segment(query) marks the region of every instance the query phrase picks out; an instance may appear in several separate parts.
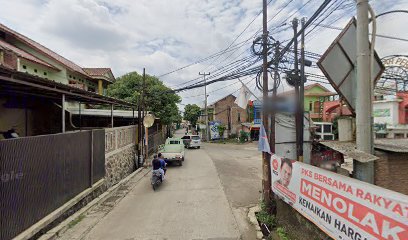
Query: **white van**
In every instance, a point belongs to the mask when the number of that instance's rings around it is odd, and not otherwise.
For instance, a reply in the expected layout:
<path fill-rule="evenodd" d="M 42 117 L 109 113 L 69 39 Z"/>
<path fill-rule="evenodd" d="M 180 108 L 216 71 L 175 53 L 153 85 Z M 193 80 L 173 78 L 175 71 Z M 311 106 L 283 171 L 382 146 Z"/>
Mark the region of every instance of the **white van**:
<path fill-rule="evenodd" d="M 201 146 L 201 140 L 199 136 L 197 135 L 186 135 L 182 137 L 182 139 L 184 143 L 185 147 L 190 148 L 198 148 L 198 150 Z"/>

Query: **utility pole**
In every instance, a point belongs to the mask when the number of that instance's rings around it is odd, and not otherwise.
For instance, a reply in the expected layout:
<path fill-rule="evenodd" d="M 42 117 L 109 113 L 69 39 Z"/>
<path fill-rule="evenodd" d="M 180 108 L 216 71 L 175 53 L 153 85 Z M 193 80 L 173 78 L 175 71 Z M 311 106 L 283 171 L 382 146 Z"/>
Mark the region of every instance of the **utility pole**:
<path fill-rule="evenodd" d="M 265 129 L 266 134 L 269 134 L 268 114 L 265 106 L 268 98 L 268 59 L 267 61 L 268 53 L 268 45 L 267 38 L 268 40 L 267 17 L 267 0 L 263 0 L 263 29 L 262 42 L 263 48 L 262 46 L 263 54 L 263 94 L 263 125 Z M 263 198 L 269 207 L 271 200 L 271 181 L 270 162 L 271 154 L 264 152 L 262 153 L 263 171 Z"/>
<path fill-rule="evenodd" d="M 278 40 L 275 44 L 274 63 L 274 80 L 273 84 L 272 101 L 274 104 L 277 94 L 277 83 L 279 75 L 278 76 L 279 58 L 278 60 L 280 49 L 279 50 L 280 44 Z M 274 108 L 273 107 L 271 114 L 271 120 L 270 127 L 271 125 L 270 134 L 270 148 L 272 153 L 275 153 L 276 151 L 275 141 L 276 137 L 275 127 L 276 119 L 276 112 Z"/>
<path fill-rule="evenodd" d="M 356 86 L 358 94 L 356 100 L 356 139 L 357 149 L 367 153 L 372 154 L 373 139 L 372 138 L 372 124 L 371 119 L 372 115 L 371 80 L 370 57 L 369 34 L 369 19 L 368 15 L 369 5 L 368 0 L 357 0 L 357 82 Z M 374 163 L 361 163 L 357 161 L 354 161 L 354 167 L 355 177 L 360 180 L 371 183 L 374 183 Z"/>
<path fill-rule="evenodd" d="M 143 158 L 145 163 L 149 163 L 147 161 L 148 154 L 145 147 L 146 146 L 146 142 L 144 142 L 149 140 L 147 139 L 146 138 L 146 130 L 144 126 L 141 126 L 142 128 L 142 148 Z M 143 125 L 143 121 L 145 116 L 145 68 L 143 68 L 143 73 L 142 90 L 142 119 L 141 124 Z"/>
<path fill-rule="evenodd" d="M 138 142 L 138 164 L 141 164 L 141 159 L 142 149 L 141 151 L 142 143 L 142 126 L 141 115 L 141 93 L 138 98 L 138 109 L 137 107 L 138 113 L 138 138 L 137 136 Z"/>
<path fill-rule="evenodd" d="M 199 72 L 199 75 L 202 75 L 204 78 L 204 83 L 205 99 L 205 113 L 206 131 L 206 135 L 205 139 L 208 141 L 210 140 L 209 137 L 209 128 L 208 117 L 207 100 L 206 82 L 206 76 L 211 74 L 209 73 L 211 72 L 205 73 L 205 72 L 203 73 Z"/>
<path fill-rule="evenodd" d="M 300 71 L 301 75 L 299 86 L 300 84 L 299 97 L 299 128 L 299 142 L 300 140 L 299 147 L 299 161 L 302 162 L 304 161 L 303 156 L 304 131 L 304 93 L 305 71 L 305 28 L 304 30 L 305 22 L 305 18 L 302 18 L 301 21 L 302 34 L 301 35 L 301 67 Z"/>
<path fill-rule="evenodd" d="M 294 79 L 296 106 L 295 116 L 296 128 L 296 149 L 297 161 L 300 161 L 301 154 L 300 151 L 300 132 L 304 130 L 302 128 L 301 130 L 300 121 L 300 105 L 304 103 L 300 103 L 300 93 L 299 89 L 300 81 L 299 77 L 298 54 L 298 42 L 297 37 L 298 39 L 298 33 L 297 29 L 298 25 L 298 19 L 294 18 L 292 22 L 292 24 L 294 32 L 294 36 L 293 40 L 294 44 Z"/>

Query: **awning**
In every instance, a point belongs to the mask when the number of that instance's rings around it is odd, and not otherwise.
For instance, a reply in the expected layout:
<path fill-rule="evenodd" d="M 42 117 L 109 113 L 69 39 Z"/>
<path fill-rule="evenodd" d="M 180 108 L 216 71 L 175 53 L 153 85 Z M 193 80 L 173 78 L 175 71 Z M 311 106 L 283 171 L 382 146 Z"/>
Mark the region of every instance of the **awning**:
<path fill-rule="evenodd" d="M 356 149 L 356 143 L 354 142 L 350 142 L 330 141 L 321 141 L 319 143 L 330 148 L 343 154 L 346 156 L 363 163 L 374 161 L 379 159 L 377 156 L 370 154 L 364 152 Z"/>
<path fill-rule="evenodd" d="M 97 117 L 111 117 L 111 110 L 101 109 L 81 109 L 79 112 L 79 108 L 67 108 L 67 111 L 71 113 L 73 115 L 92 116 Z M 124 110 L 113 110 L 113 117 L 122 118 L 137 118 L 138 114 L 138 111 Z M 145 115 L 150 113 L 150 111 L 146 111 L 148 112 L 145 112 Z M 160 118 L 155 118 L 158 119 Z"/>

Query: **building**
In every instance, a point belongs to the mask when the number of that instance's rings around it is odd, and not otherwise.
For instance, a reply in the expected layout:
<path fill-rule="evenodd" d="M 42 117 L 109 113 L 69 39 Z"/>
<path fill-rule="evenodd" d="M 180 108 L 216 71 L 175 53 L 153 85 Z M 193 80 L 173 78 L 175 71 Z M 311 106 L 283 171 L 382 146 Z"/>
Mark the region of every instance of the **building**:
<path fill-rule="evenodd" d="M 323 117 L 323 104 L 326 102 L 333 101 L 337 93 L 332 92 L 318 83 L 313 83 L 315 84 L 308 85 L 304 87 L 304 108 L 305 112 L 309 112 L 310 118 L 314 121 L 322 121 Z M 278 94 L 278 96 L 283 97 L 289 97 L 294 96 L 296 90 L 291 90 Z"/>
<path fill-rule="evenodd" d="M 240 130 L 242 130 L 242 126 L 241 123 L 248 121 L 248 114 L 247 110 L 240 107 L 235 103 L 236 97 L 231 94 L 213 103 L 208 106 L 208 117 L 210 121 L 218 122 L 226 127 L 225 133 L 229 136 L 232 134 L 239 134 Z M 205 122 L 204 110 L 203 108 L 203 113 L 200 119 L 201 122 Z"/>
<path fill-rule="evenodd" d="M 67 131 L 81 129 L 81 125 L 85 127 L 91 127 L 86 123 L 88 116 L 83 116 L 84 109 L 89 109 L 96 105 L 115 105 L 119 102 L 127 106 L 134 105 L 105 96 L 107 87 L 114 82 L 115 78 L 110 68 L 83 68 L 31 39 L 5 26 L 0 23 L 0 77 L 5 77 L 5 83 L 0 86 L 0 132 L 4 132 L 15 128 L 20 136 L 29 136 L 56 133 L 62 130 L 61 112 L 65 103 L 66 123 L 64 127 Z M 105 120 L 100 116 L 94 115 L 100 119 L 91 121 L 92 127 L 104 127 L 111 126 L 114 119 L 117 126 L 130 125 L 134 123 L 133 111 L 128 111 L 129 118 L 125 118 L 117 115 L 115 111 L 106 110 L 108 116 Z M 38 86 L 44 90 L 41 91 L 29 86 Z M 69 96 L 67 92 L 74 93 L 75 97 Z M 56 88 L 62 94 L 55 93 Z M 79 110 L 79 114 L 75 114 L 75 110 Z M 62 104 L 62 95 L 65 99 Z M 9 84 L 10 80 L 14 84 Z"/>
<path fill-rule="evenodd" d="M 373 103 L 373 112 L 376 137 L 379 138 L 385 137 L 386 138 L 408 138 L 408 92 L 397 92 L 396 96 L 388 97 L 390 98 L 379 97 Z"/>
<path fill-rule="evenodd" d="M 323 108 L 322 121 L 325 122 L 333 122 L 336 117 L 343 116 L 351 116 L 353 115 L 349 107 L 340 100 L 335 100 L 333 101 L 327 101 L 323 103 Z"/>
<path fill-rule="evenodd" d="M 31 39 L 1 24 L 0 25 L 0 65 L 13 70 L 30 74 L 35 76 L 65 84 L 91 92 L 97 93 L 101 95 L 105 95 L 107 86 L 115 81 L 115 79 L 110 68 L 83 68 Z"/>

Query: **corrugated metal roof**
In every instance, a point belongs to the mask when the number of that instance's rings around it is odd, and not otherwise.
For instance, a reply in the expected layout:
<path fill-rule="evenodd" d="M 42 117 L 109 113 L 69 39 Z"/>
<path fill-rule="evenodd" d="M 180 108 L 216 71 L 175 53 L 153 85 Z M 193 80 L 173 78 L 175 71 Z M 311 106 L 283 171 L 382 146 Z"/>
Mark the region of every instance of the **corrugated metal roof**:
<path fill-rule="evenodd" d="M 394 152 L 404 153 L 408 153 L 408 139 L 375 139 L 374 143 L 374 147 L 377 149 Z"/>
<path fill-rule="evenodd" d="M 364 163 L 374 161 L 379 159 L 378 157 L 371 154 L 366 153 L 356 149 L 356 143 L 354 142 L 350 142 L 330 141 L 320 141 L 321 144 L 326 146 L 343 154 L 348 157 L 352 158 L 360 162 Z"/>

